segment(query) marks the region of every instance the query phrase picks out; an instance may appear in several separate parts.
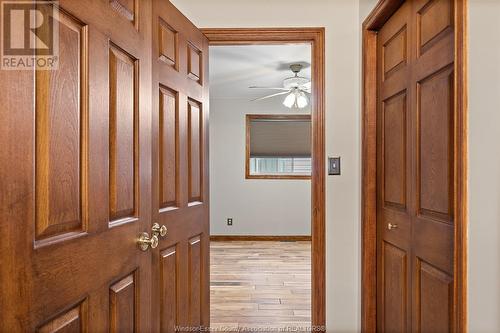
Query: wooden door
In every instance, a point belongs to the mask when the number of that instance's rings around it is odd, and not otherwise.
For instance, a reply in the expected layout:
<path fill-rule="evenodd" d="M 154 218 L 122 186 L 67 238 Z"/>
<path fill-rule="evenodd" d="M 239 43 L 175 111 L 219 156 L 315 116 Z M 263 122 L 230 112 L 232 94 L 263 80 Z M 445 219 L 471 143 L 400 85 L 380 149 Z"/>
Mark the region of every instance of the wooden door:
<path fill-rule="evenodd" d="M 0 213 L 0 283 L 2 290 L 0 301 L 0 332 L 151 332 L 158 331 L 173 332 L 173 325 L 208 325 L 208 213 L 207 130 L 208 108 L 207 41 L 174 7 L 165 1 L 153 3 L 148 0 L 75 1 L 61 0 L 57 20 L 59 28 L 59 69 L 50 71 L 0 71 L 0 144 Z M 158 248 L 141 251 L 137 243 L 139 235 L 146 231 L 152 237 L 153 221 L 168 226 L 168 234 Z"/>
<path fill-rule="evenodd" d="M 380 29 L 377 41 L 377 86 L 378 102 L 377 125 L 377 329 L 382 332 L 453 332 L 452 318 L 454 303 L 453 287 L 454 271 L 453 256 L 454 246 L 455 176 L 454 172 L 456 165 L 454 154 L 456 148 L 454 131 L 455 121 L 454 68 L 454 12 L 452 0 L 417 0 L 405 2 Z"/>
<path fill-rule="evenodd" d="M 149 331 L 151 322 L 151 253 L 140 251 L 135 243 L 139 234 L 150 230 L 151 212 L 151 104 L 150 3 L 142 0 L 140 7 L 132 1 L 85 1 L 61 0 L 58 14 L 59 42 L 59 68 L 52 70 L 38 70 L 1 71 L 1 130 L 0 175 L 2 192 L 1 203 L 1 265 L 0 332 L 122 332 Z"/>
<path fill-rule="evenodd" d="M 153 16 L 151 21 L 153 34 L 152 44 L 153 90 L 153 201 L 153 221 L 167 227 L 167 235 L 160 239 L 159 252 L 154 252 L 153 265 L 153 284 L 155 301 L 154 316 L 160 320 L 154 323 L 159 327 L 161 332 L 174 332 L 175 326 L 188 327 L 209 326 L 209 251 L 208 206 L 208 39 L 167 0 L 153 0 Z"/>

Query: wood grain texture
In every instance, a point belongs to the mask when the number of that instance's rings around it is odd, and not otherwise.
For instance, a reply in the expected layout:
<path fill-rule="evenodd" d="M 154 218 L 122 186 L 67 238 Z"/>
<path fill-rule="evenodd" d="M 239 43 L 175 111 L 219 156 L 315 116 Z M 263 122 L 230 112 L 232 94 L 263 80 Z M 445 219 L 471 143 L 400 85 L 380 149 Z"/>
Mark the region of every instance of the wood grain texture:
<path fill-rule="evenodd" d="M 188 56 L 187 62 L 188 66 L 188 77 L 196 82 L 201 83 L 202 81 L 202 62 L 203 57 L 202 52 L 193 45 L 188 42 L 188 48 L 187 52 Z"/>
<path fill-rule="evenodd" d="M 160 331 L 166 333 L 175 331 L 175 326 L 179 324 L 178 319 L 179 306 L 178 295 L 179 295 L 178 290 L 180 284 L 177 277 L 178 276 L 177 263 L 177 250 L 175 245 L 160 252 L 160 287 L 161 285 L 160 294 L 161 292 L 160 301 Z"/>
<path fill-rule="evenodd" d="M 136 81 L 137 69 L 137 60 L 115 45 L 111 44 L 109 54 L 109 172 L 110 222 L 121 218 L 134 216 L 136 211 L 137 183 L 137 110 L 137 86 Z"/>
<path fill-rule="evenodd" d="M 139 25 L 138 18 L 139 4 L 140 0 L 110 0 L 109 2 L 111 7 L 124 18 L 129 21 L 133 23 L 135 28 L 138 29 Z"/>
<path fill-rule="evenodd" d="M 407 125 L 406 108 L 407 101 L 406 92 L 391 97 L 383 102 L 382 111 L 383 124 L 381 129 L 383 137 L 383 173 L 390 176 L 383 179 L 384 183 L 383 187 L 384 203 L 385 206 L 391 206 L 402 209 L 406 209 L 407 171 L 407 163 L 406 159 L 407 153 L 407 140 L 406 123 Z"/>
<path fill-rule="evenodd" d="M 179 188 L 179 173 L 178 169 L 179 161 L 179 114 L 178 93 L 167 88 L 160 86 L 159 92 L 160 96 L 159 101 L 159 172 L 159 184 L 160 188 L 159 193 L 159 209 L 178 206 Z"/>
<path fill-rule="evenodd" d="M 193 100 L 189 99 L 187 108 L 188 116 L 188 172 L 189 176 L 188 181 L 188 198 L 189 202 L 202 202 L 203 166 L 203 141 L 202 143 L 203 134 L 202 130 L 203 118 L 202 107 L 200 103 Z"/>
<path fill-rule="evenodd" d="M 209 232 L 208 121 L 209 112 L 208 83 L 208 40 L 170 1 L 153 0 L 153 18 L 149 23 L 153 32 L 152 45 L 152 86 L 161 92 L 152 96 L 153 105 L 152 150 L 153 213 L 152 220 L 168 227 L 168 235 L 160 239 L 158 250 L 153 253 L 153 262 L 161 263 L 153 266 L 152 277 L 153 289 L 162 291 L 152 295 L 153 313 L 152 331 L 173 332 L 175 325 L 208 328 L 210 319 L 209 308 Z"/>
<path fill-rule="evenodd" d="M 162 20 L 160 18 L 159 20 L 158 26 L 159 30 L 159 59 L 172 66 L 178 71 L 178 32 Z"/>
<path fill-rule="evenodd" d="M 376 292 L 377 288 L 376 281 L 376 235 L 376 146 L 376 119 L 377 95 L 376 91 L 377 73 L 376 58 L 377 46 L 377 33 L 363 28 L 362 69 L 363 73 L 362 124 L 362 179 L 361 218 L 362 222 L 361 275 L 362 290 L 361 295 L 361 331 L 371 333 L 376 332 Z"/>
<path fill-rule="evenodd" d="M 136 302 L 136 293 L 135 274 L 132 273 L 110 286 L 109 302 L 110 326 L 110 332 L 114 333 L 129 332 L 136 332 L 137 315 Z"/>
<path fill-rule="evenodd" d="M 418 141 L 418 187 L 419 211 L 421 215 L 425 215 L 452 223 L 454 208 L 453 196 L 454 190 L 453 163 L 454 159 L 453 142 L 454 132 L 453 125 L 454 121 L 453 108 L 453 67 L 447 67 L 417 83 L 419 124 Z"/>
<path fill-rule="evenodd" d="M 141 1 L 141 11 L 137 12 L 138 29 L 110 6 L 110 2 L 97 0 L 82 1 L 60 0 L 56 9 L 60 11 L 60 65 L 57 71 L 36 72 L 27 70 L 3 71 L 0 77 L 0 94 L 2 102 L 0 128 L 0 139 L 3 147 L 0 151 L 0 180 L 2 189 L 9 189 L 0 195 L 0 230 L 8 241 L 0 243 L 0 282 L 2 289 L 0 300 L 0 312 L 0 332 L 110 332 L 109 300 L 110 286 L 135 271 L 137 275 L 135 316 L 142 319 L 136 322 L 137 331 L 151 332 L 151 254 L 142 253 L 135 244 L 138 232 L 151 230 L 151 52 L 151 0 Z M 142 172 L 137 183 L 141 196 L 136 205 L 138 213 L 133 223 L 127 223 L 113 228 L 109 228 L 109 121 L 110 83 L 109 56 L 110 40 L 140 62 L 141 69 L 137 74 L 138 145 L 137 150 Z M 81 226 L 36 239 L 36 206 L 37 178 L 37 136 L 57 138 L 57 154 L 49 156 L 49 168 L 57 167 L 57 175 L 51 176 L 64 190 L 50 188 L 44 198 L 57 198 L 54 205 L 65 209 L 75 203 L 80 206 L 80 214 L 73 208 L 71 214 L 79 214 Z M 46 105 L 52 113 L 47 121 L 36 118 L 43 115 L 36 103 L 50 100 L 36 94 L 37 80 L 45 81 L 52 100 Z M 40 127 L 37 135 L 36 123 L 40 121 L 58 131 L 50 131 Z M 45 149 L 55 149 L 46 144 Z"/>
<path fill-rule="evenodd" d="M 408 274 L 408 259 L 406 251 L 397 248 L 389 243 L 382 244 L 382 253 L 383 261 L 381 278 L 382 290 L 380 296 L 384 307 L 383 312 L 383 318 L 381 319 L 380 332 L 405 332 L 407 324 L 406 320 L 408 311 L 407 307 L 408 299 L 408 286 L 407 282 Z"/>
<path fill-rule="evenodd" d="M 211 243 L 211 328 L 216 331 L 224 327 L 235 331 L 247 329 L 282 329 L 286 327 L 302 328 L 311 326 L 311 245 L 309 241 L 292 242 L 270 241 L 219 241 Z"/>
<path fill-rule="evenodd" d="M 415 12 L 419 15 L 431 9 L 435 11 L 440 8 L 445 11 L 437 20 L 427 20 L 424 34 L 427 41 L 424 47 L 418 47 L 414 49 L 418 56 L 425 56 L 430 60 L 434 49 L 439 49 L 433 62 L 429 62 L 429 66 L 422 65 L 421 74 L 415 75 L 421 80 L 433 74 L 429 71 L 433 67 L 438 69 L 453 61 L 454 75 L 452 81 L 454 106 L 453 113 L 457 119 L 452 121 L 454 146 L 453 171 L 458 172 L 451 177 L 455 187 L 451 212 L 455 215 L 454 231 L 446 239 L 436 240 L 432 244 L 442 244 L 443 248 L 454 242 L 452 264 L 447 260 L 440 263 L 453 271 L 454 279 L 452 284 L 453 302 L 443 302 L 450 307 L 453 314 L 449 328 L 455 332 L 466 332 L 466 326 L 466 229 L 466 214 L 467 210 L 466 193 L 467 165 L 466 160 L 467 142 L 467 110 L 466 106 L 467 96 L 466 54 L 467 40 L 466 30 L 467 24 L 467 1 L 456 0 L 452 1 L 415 1 Z M 363 225 L 362 272 L 363 276 L 362 311 L 362 330 L 368 332 L 376 332 L 376 294 L 372 292 L 376 281 L 373 277 L 376 271 L 374 260 L 376 255 L 374 234 L 376 223 L 374 206 L 375 202 L 375 170 L 374 163 L 376 156 L 374 149 L 376 130 L 374 123 L 377 93 L 375 79 L 377 56 L 375 51 L 379 30 L 400 6 L 404 1 L 381 0 L 363 24 L 363 166 L 362 217 Z M 450 56 L 438 45 L 446 45 L 446 35 L 451 32 L 454 37 L 453 52 Z M 426 251 L 425 257 L 430 254 L 431 243 L 421 245 L 421 251 Z M 417 33 L 417 42 L 422 45 L 421 32 Z M 421 25 L 424 20 L 419 19 L 416 25 Z M 447 12 L 451 8 L 451 19 Z"/>
<path fill-rule="evenodd" d="M 325 209 L 325 96 L 325 28 L 208 28 L 201 30 L 207 37 L 211 45 L 245 45 L 299 43 L 311 43 L 312 55 L 312 112 L 311 116 L 312 122 L 312 172 L 311 179 L 312 193 L 311 197 L 312 251 L 312 325 L 324 327 L 326 323 L 326 276 Z"/>
<path fill-rule="evenodd" d="M 415 324 L 418 331 L 423 332 L 450 332 L 453 326 L 452 317 L 453 312 L 448 310 L 453 308 L 453 277 L 444 272 L 423 261 L 419 260 L 417 263 L 417 272 L 416 276 L 417 286 L 416 294 L 417 299 L 418 313 Z"/>
<path fill-rule="evenodd" d="M 87 312 L 88 302 L 86 299 L 77 305 L 51 319 L 36 330 L 37 333 L 64 333 L 81 332 L 86 333 L 88 325 L 88 316 Z"/>
<path fill-rule="evenodd" d="M 200 236 L 192 237 L 188 242 L 188 255 L 187 259 L 188 271 L 188 288 L 189 292 L 188 309 L 188 322 L 191 327 L 196 327 L 201 325 L 201 314 L 202 316 L 201 307 L 201 294 L 202 290 L 201 279 L 201 275 L 202 257 L 203 257 L 201 240 Z"/>
<path fill-rule="evenodd" d="M 84 232 L 86 228 L 86 158 L 85 153 L 87 145 L 87 112 L 86 103 L 81 103 L 86 97 L 87 78 L 84 72 L 88 55 L 86 30 L 80 22 L 61 11 L 59 30 L 60 53 L 59 58 L 59 69 L 54 71 L 37 71 L 35 75 L 36 115 L 35 114 L 36 151 L 36 239 L 39 240 L 57 236 L 64 238 L 63 234 L 73 232 Z"/>
<path fill-rule="evenodd" d="M 400 30 L 383 45 L 383 56 L 384 78 L 388 77 L 398 66 L 406 64 L 408 55 L 407 44 L 407 29 L 405 25 Z"/>
<path fill-rule="evenodd" d="M 434 0 L 429 2 L 418 11 L 417 16 L 417 41 L 420 55 L 428 49 L 433 46 L 431 45 L 443 36 L 453 28 L 453 2 L 448 0 Z"/>
<path fill-rule="evenodd" d="M 468 105 L 468 0 L 456 0 L 453 13 L 455 28 L 454 41 L 454 69 L 455 77 L 454 82 L 455 102 L 454 109 L 455 117 L 454 130 L 455 156 L 456 160 L 454 185 L 455 189 L 454 200 L 455 214 L 454 253 L 453 257 L 455 281 L 453 287 L 453 295 L 454 299 L 452 320 L 457 332 L 467 332 L 467 259 L 468 243 L 467 239 L 468 219 Z"/>

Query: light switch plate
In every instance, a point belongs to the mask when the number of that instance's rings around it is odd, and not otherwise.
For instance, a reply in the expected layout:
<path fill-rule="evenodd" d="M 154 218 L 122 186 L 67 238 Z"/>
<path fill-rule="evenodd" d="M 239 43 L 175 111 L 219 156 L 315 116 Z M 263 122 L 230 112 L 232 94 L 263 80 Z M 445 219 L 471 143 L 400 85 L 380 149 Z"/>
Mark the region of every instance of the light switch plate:
<path fill-rule="evenodd" d="M 341 162 L 340 157 L 329 157 L 328 160 L 328 174 L 331 175 L 341 175 Z"/>

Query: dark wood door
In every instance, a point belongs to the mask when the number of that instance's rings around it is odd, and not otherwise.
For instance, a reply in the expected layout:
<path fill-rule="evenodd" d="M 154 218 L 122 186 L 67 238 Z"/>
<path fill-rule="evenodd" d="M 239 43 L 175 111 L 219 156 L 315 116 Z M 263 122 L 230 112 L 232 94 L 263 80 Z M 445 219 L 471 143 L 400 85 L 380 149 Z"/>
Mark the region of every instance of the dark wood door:
<path fill-rule="evenodd" d="M 173 325 L 208 325 L 208 219 L 207 130 L 208 108 L 207 41 L 175 8 L 165 1 L 154 2 L 146 0 L 77 1 L 61 0 L 54 19 L 59 25 L 59 66 L 57 70 L 41 71 L 26 70 L 0 71 L 0 144 L 0 213 L 0 286 L 0 332 L 152 332 L 160 330 L 173 333 Z M 140 233 L 147 232 L 151 238 L 153 222 L 166 225 L 169 233 L 156 249 L 141 250 L 137 243 Z"/>
<path fill-rule="evenodd" d="M 159 251 L 154 253 L 153 264 L 154 268 L 153 283 L 155 302 L 158 306 L 153 309 L 154 316 L 160 320 L 154 323 L 159 326 L 161 332 L 174 332 L 175 326 L 209 326 L 209 241 L 208 218 L 208 39 L 167 0 L 153 0 L 153 16 L 151 22 L 153 34 L 152 45 L 153 89 L 153 202 L 153 220 L 167 228 L 167 235 L 160 239 Z"/>
<path fill-rule="evenodd" d="M 377 50 L 378 56 L 377 169 L 377 302 L 378 329 L 382 332 L 452 332 L 454 298 L 453 291 L 454 267 L 453 263 L 455 194 L 454 155 L 455 148 L 454 123 L 454 13 L 452 0 L 417 0 L 405 2 L 379 30 Z"/>

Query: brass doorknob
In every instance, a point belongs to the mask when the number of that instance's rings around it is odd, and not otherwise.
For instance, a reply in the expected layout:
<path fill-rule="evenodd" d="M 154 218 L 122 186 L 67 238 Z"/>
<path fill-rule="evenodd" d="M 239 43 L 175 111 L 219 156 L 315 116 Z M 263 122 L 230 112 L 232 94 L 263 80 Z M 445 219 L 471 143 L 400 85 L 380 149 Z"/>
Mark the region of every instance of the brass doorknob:
<path fill-rule="evenodd" d="M 137 242 L 139 247 L 142 251 L 147 251 L 150 246 L 153 249 L 157 247 L 159 242 L 158 238 L 155 234 L 150 238 L 148 233 L 144 232 L 140 234 Z"/>
<path fill-rule="evenodd" d="M 167 234 L 167 228 L 165 225 L 161 225 L 161 227 L 159 223 L 154 223 L 152 227 L 152 234 L 158 237 L 165 237 Z"/>
<path fill-rule="evenodd" d="M 388 223 L 387 226 L 388 230 L 390 230 L 398 228 L 398 225 L 396 224 Z"/>

